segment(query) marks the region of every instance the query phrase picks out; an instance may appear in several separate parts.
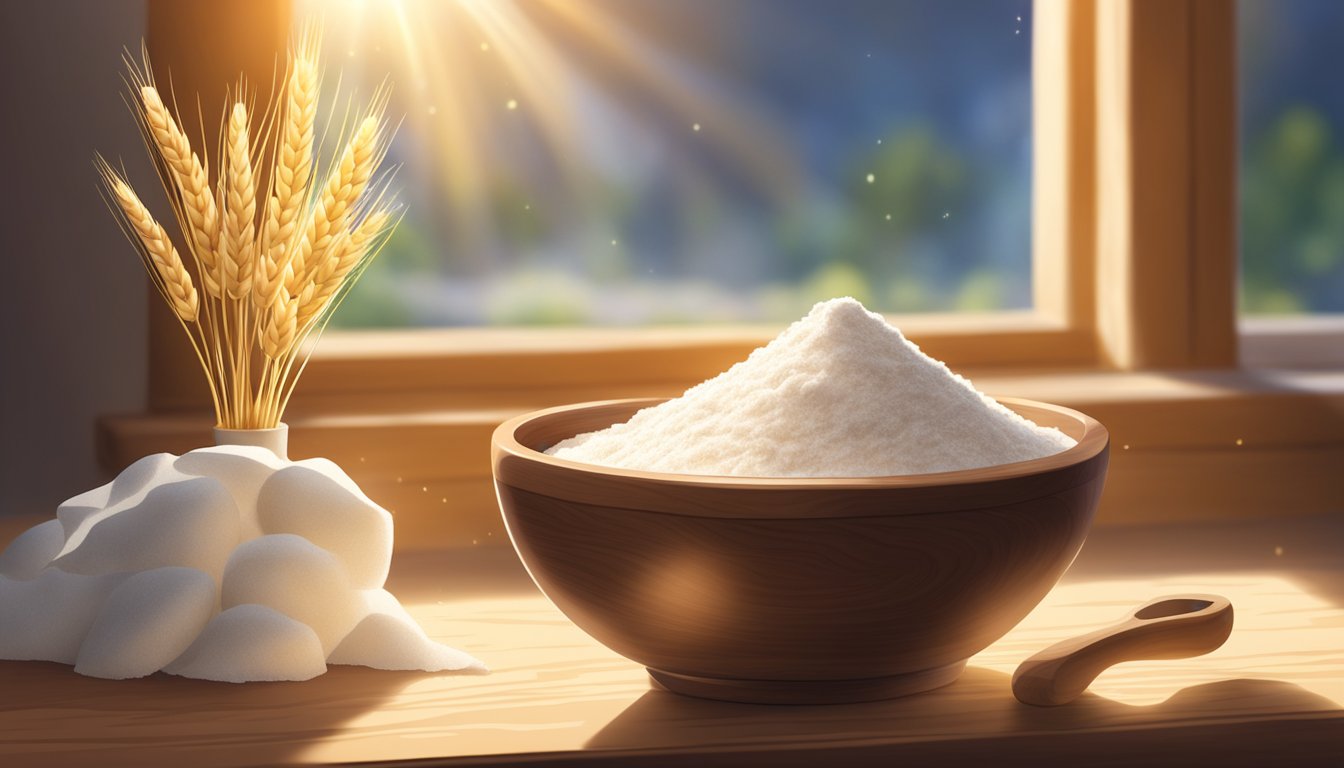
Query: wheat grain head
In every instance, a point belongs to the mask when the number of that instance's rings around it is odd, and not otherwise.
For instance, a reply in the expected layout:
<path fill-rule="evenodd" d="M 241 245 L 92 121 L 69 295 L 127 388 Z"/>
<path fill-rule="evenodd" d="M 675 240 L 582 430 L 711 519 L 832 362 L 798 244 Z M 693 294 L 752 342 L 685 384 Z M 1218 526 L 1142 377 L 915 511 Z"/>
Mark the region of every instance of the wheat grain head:
<path fill-rule="evenodd" d="M 313 280 L 314 274 L 331 254 L 330 249 L 335 238 L 344 228 L 351 212 L 368 183 L 374 169 L 381 160 L 385 150 L 381 118 L 379 114 L 371 114 L 361 122 L 342 154 L 340 161 L 334 166 L 316 203 L 305 232 L 294 251 L 287 277 L 291 282 L 287 287 L 292 295 L 299 295 Z"/>
<path fill-rule="evenodd" d="M 220 253 L 224 287 L 231 298 L 240 299 L 250 296 L 254 273 L 256 188 L 251 164 L 247 109 L 241 101 L 233 105 L 227 127 L 227 179 L 224 196 L 224 221 L 220 241 Z"/>
<path fill-rule="evenodd" d="M 333 243 L 328 256 L 314 273 L 313 278 L 305 287 L 299 298 L 299 328 L 306 328 L 312 320 L 318 317 L 346 280 L 365 257 L 376 238 L 386 230 L 391 219 L 391 212 L 385 209 L 378 209 L 371 212 L 353 229 L 338 236 Z"/>
<path fill-rule="evenodd" d="M 148 265 L 154 269 L 169 305 L 183 322 L 196 322 L 199 314 L 199 298 L 186 266 L 164 230 L 127 183 L 108 168 L 103 168 L 103 176 L 108 188 L 130 227 L 136 234 L 148 259 Z"/>
<path fill-rule="evenodd" d="M 273 191 L 268 203 L 254 283 L 254 299 L 259 306 L 272 306 L 284 283 L 285 270 L 293 253 L 300 217 L 308 198 L 312 169 L 315 124 L 320 86 L 318 63 L 319 36 L 315 26 L 309 25 L 291 50 L 290 70 L 286 82 L 283 116 L 272 179 Z"/>
<path fill-rule="evenodd" d="M 271 306 L 267 322 L 262 335 L 262 343 L 263 353 L 272 360 L 282 361 L 286 358 L 296 341 L 298 332 L 298 317 L 299 303 L 297 298 L 281 293 Z"/>
<path fill-rule="evenodd" d="M 199 158 L 191 149 L 190 143 L 163 102 L 157 89 L 151 85 L 143 85 L 140 90 L 144 119 L 154 143 L 177 185 L 188 224 L 193 250 L 202 268 L 202 276 L 208 293 L 216 297 L 221 296 L 216 252 L 219 234 L 218 208 L 206 171 Z"/>

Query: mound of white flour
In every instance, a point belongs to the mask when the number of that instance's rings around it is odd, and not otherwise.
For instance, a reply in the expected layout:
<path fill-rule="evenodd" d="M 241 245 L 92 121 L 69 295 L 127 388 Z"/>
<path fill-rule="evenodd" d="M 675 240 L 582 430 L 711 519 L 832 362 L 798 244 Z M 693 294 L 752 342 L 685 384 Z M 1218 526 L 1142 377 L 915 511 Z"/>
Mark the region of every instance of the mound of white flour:
<path fill-rule="evenodd" d="M 606 466 L 675 473 L 768 477 L 850 477 L 916 474 L 969 469 L 1045 457 L 1073 446 L 1076 442 L 1056 429 L 1040 427 L 975 390 L 971 383 L 920 351 L 894 327 L 850 297 L 818 303 L 807 316 L 729 370 L 688 390 L 680 397 L 636 413 L 628 422 L 565 440 L 546 451 L 556 457 Z"/>
<path fill-rule="evenodd" d="M 487 671 L 478 659 L 432 640 L 384 586 L 392 558 L 392 515 L 369 499 L 339 467 L 323 458 L 289 462 L 261 447 L 229 445 L 198 449 L 178 456 L 161 452 L 136 461 L 109 484 L 72 498 L 58 507 L 56 518 L 27 530 L 0 553 L 0 659 L 53 661 L 72 665 L 82 675 L 118 679 L 141 677 L 161 671 L 186 677 L 230 682 L 304 680 L 325 673 L 328 664 L 362 665 L 382 669 L 478 674 Z"/>

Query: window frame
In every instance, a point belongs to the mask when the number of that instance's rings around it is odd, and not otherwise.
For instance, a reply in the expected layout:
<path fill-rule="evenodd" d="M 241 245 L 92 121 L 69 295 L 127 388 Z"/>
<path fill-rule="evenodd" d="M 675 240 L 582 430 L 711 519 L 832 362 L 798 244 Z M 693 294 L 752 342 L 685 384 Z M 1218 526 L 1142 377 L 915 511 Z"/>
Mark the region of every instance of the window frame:
<path fill-rule="evenodd" d="M 1101 516 L 1138 515 L 1210 515 L 1212 507 L 1196 508 L 1206 488 L 1247 486 L 1246 494 L 1222 493 L 1217 502 L 1227 515 L 1229 498 L 1264 506 L 1251 484 L 1269 482 L 1247 451 L 1230 458 L 1227 434 L 1187 434 L 1175 412 L 1199 413 L 1201 424 L 1247 422 L 1274 470 L 1299 466 L 1293 495 L 1300 510 L 1319 511 L 1344 497 L 1328 460 L 1344 458 L 1344 423 L 1329 440 L 1331 421 L 1344 411 L 1344 386 L 1272 381 L 1239 366 L 1236 308 L 1236 45 L 1234 0 L 1035 0 L 1033 17 L 1033 256 L 1034 310 L 1026 312 L 892 317 L 923 349 L 994 393 L 1034 396 L 1104 415 L 1118 447 Z M 498 532 L 486 450 L 492 426 L 513 413 L 569 402 L 635 396 L 670 396 L 728 367 L 778 332 L 776 325 L 627 329 L 429 329 L 327 333 L 317 348 L 288 411 L 296 455 L 325 454 L 342 464 L 376 498 L 404 513 L 398 524 L 421 540 L 464 544 Z M 104 419 L 99 444 L 105 466 L 114 469 L 152 449 L 187 450 L 208 438 L 207 398 L 194 360 L 171 316 L 151 296 L 149 416 Z M 195 29 L 214 29 L 219 15 L 237 17 L 239 8 L 149 0 L 149 47 L 157 68 L 173 70 L 176 88 L 208 97 L 227 79 L 189 67 L 203 56 L 199 41 L 170 33 L 186 17 Z M 265 0 L 248 6 L 251 26 L 270 25 L 270 38 L 285 38 L 290 10 L 287 0 Z M 1156 473 L 1184 488 L 1161 500 L 1145 489 Z M 250 71 L 271 72 L 274 49 L 248 53 Z M 440 499 L 459 501 L 455 523 L 433 514 Z M 1303 414 L 1285 433 L 1274 421 L 1277 412 Z M 216 52 L 236 72 L 239 51 Z M 1209 376 L 1214 383 L 1191 388 L 1190 376 Z"/>
<path fill-rule="evenodd" d="M 1235 366 L 1237 350 L 1235 320 L 1235 11 L 1233 1 L 1035 0 L 1033 19 L 1033 309 L 1029 311 L 891 316 L 910 338 L 953 367 L 1097 367 L 1122 370 Z M 615 394 L 646 379 L 640 334 L 659 338 L 658 348 L 705 361 L 685 368 L 684 384 L 702 380 L 727 349 L 740 356 L 772 337 L 780 327 L 756 325 L 697 328 L 605 329 L 408 329 L 395 332 L 404 339 L 390 345 L 388 332 L 331 331 L 316 349 L 292 405 L 298 409 L 334 403 L 340 391 L 362 396 L 382 389 L 390 399 L 404 393 L 430 360 L 453 381 L 477 380 L 494 389 L 506 373 L 569 351 L 581 356 L 601 347 L 607 365 L 596 368 Z M 155 411 L 203 407 L 208 399 L 168 313 L 151 311 L 149 404 Z M 202 53 L 154 30 L 181 21 L 182 10 L 164 11 L 172 2 L 150 1 L 150 49 L 157 68 L 173 71 L 176 89 L 209 93 L 204 78 L 181 76 Z M 289 25 L 280 3 L 265 3 L 254 23 L 273 26 L 271 37 L 283 39 Z M 253 51 L 252 70 L 271 66 L 271 52 Z M 537 367 L 533 389 L 566 382 L 547 382 L 548 369 Z M 501 376 L 481 375 L 480 366 L 497 366 Z M 377 358 L 377 375 L 357 363 Z"/>

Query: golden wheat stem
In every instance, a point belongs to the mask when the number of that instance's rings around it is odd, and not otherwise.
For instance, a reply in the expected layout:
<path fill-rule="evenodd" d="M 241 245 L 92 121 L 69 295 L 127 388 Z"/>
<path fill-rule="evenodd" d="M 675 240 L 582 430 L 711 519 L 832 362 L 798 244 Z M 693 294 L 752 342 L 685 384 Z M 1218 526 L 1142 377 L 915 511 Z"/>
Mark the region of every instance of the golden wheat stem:
<path fill-rule="evenodd" d="M 273 191 L 268 204 L 262 238 L 262 245 L 254 291 L 256 304 L 264 308 L 273 305 L 283 285 L 284 270 L 292 257 L 300 215 L 306 204 L 311 176 L 316 114 L 320 87 L 317 60 L 317 36 L 310 29 L 294 48 L 287 84 L 283 116 L 272 178 Z"/>
<path fill-rule="evenodd" d="M 296 354 L 291 357 L 283 378 L 281 395 L 276 412 L 284 412 L 310 359 L 310 354 L 304 354 L 297 370 L 290 376 L 294 361 L 300 348 L 316 332 L 315 345 L 325 330 L 327 320 L 349 293 L 349 288 L 363 273 L 388 241 L 387 235 L 394 229 L 399 221 L 388 208 L 375 208 L 355 230 L 364 230 L 360 235 L 360 245 L 362 252 L 352 271 L 346 273 L 336 290 L 333 304 L 330 309 L 318 314 L 312 323 L 300 326 L 300 332 L 295 344 Z"/>
<path fill-rule="evenodd" d="M 117 202 L 114 211 L 119 227 L 131 242 L 137 246 L 152 283 L 173 312 L 189 341 L 206 377 L 213 403 L 218 410 L 218 398 L 215 380 L 203 350 L 205 331 L 201 324 L 188 312 L 181 311 L 193 303 L 179 283 L 185 281 L 190 289 L 190 279 L 180 258 L 163 258 L 166 236 L 161 227 L 153 219 L 130 187 L 100 156 L 97 165 L 107 188 Z"/>
<path fill-rule="evenodd" d="M 353 132 L 345 134 L 347 122 L 338 120 L 345 144 L 323 180 L 318 179 L 314 154 L 319 130 L 317 108 L 321 86 L 318 26 L 309 23 L 293 42 L 278 94 L 256 113 L 243 98 L 222 113 L 213 180 L 205 144 L 197 155 L 181 127 L 180 114 L 157 88 L 146 56 L 141 68 L 131 61 L 132 106 L 186 242 L 181 254 L 129 185 L 102 163 L 109 207 L 118 212 L 118 224 L 137 247 L 153 283 L 183 326 L 209 384 L 219 426 L 261 429 L 278 423 L 310 358 L 311 346 L 376 250 L 380 237 L 390 230 L 390 217 L 379 198 L 364 200 L 367 188 L 385 186 L 372 178 L 386 151 L 386 90 L 380 88 Z M 254 126 L 248 116 L 262 116 Z M 259 159 L 273 157 L 264 167 Z"/>
<path fill-rule="evenodd" d="M 178 317 L 185 322 L 196 322 L 199 315 L 199 302 L 197 293 L 184 263 L 162 226 L 158 223 L 124 180 L 117 177 L 113 183 L 114 195 L 122 211 L 139 238 L 166 291 L 170 306 Z"/>
<path fill-rule="evenodd" d="M 362 121 L 343 152 L 340 160 L 333 168 L 312 213 L 306 229 L 294 250 L 289 276 L 292 281 L 287 287 L 293 295 L 301 294 L 315 269 L 319 268 L 333 241 L 345 227 L 346 221 L 367 184 L 381 155 L 381 135 L 379 118 L 371 114 Z"/>
<path fill-rule="evenodd" d="M 300 298 L 299 325 L 304 328 L 325 309 L 326 305 L 363 258 L 368 245 L 385 227 L 391 216 L 386 210 L 374 210 L 347 235 L 337 238 L 330 249 L 328 256 L 315 271 Z"/>
<path fill-rule="evenodd" d="M 239 101 L 233 106 L 227 128 L 228 152 L 224 226 L 220 243 L 225 287 L 230 297 L 236 301 L 249 297 L 255 269 L 254 265 L 256 189 L 251 163 L 247 108 Z"/>
<path fill-rule="evenodd" d="M 210 185 L 207 171 L 197 155 L 191 150 L 190 143 L 174 119 L 154 86 L 146 85 L 141 88 L 141 101 L 147 126 L 158 150 L 176 183 L 183 202 L 183 209 L 189 224 L 189 235 L 195 247 L 193 251 L 202 264 L 202 278 L 208 292 L 217 297 L 219 289 L 215 252 L 218 239 L 218 210 Z"/>

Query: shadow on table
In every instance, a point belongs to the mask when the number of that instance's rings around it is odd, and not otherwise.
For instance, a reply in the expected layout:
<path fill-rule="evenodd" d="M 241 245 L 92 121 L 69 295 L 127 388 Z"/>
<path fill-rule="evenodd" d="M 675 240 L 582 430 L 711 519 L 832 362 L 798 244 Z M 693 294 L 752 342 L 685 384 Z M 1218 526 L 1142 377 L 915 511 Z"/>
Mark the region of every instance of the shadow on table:
<path fill-rule="evenodd" d="M 469 597 L 473 599 L 537 594 L 538 590 L 511 546 L 497 545 L 487 547 L 401 552 L 396 554 L 386 587 L 405 604 L 458 599 Z"/>
<path fill-rule="evenodd" d="M 1344 748 L 1344 712 L 1330 700 L 1283 681 L 1233 679 L 1184 688 L 1164 702 L 1149 706 L 1130 706 L 1088 693 L 1070 705 L 1045 709 L 1024 705 L 1012 698 L 1007 674 L 971 666 L 955 684 L 928 693 L 888 701 L 846 705 L 796 706 L 738 704 L 690 698 L 656 689 L 645 694 L 588 741 L 587 750 L 698 750 L 710 747 L 742 757 L 755 753 L 772 765 L 855 764 L 898 758 L 902 761 L 959 757 L 1011 762 L 1076 754 L 1088 756 L 1089 763 L 1141 761 L 1160 766 L 1167 757 L 1187 765 L 1193 759 L 1233 765 L 1281 763 L 1287 738 L 1299 755 L 1338 755 Z M 1323 719 L 1314 724 L 1304 719 L 1228 727 L 1228 719 L 1252 710 L 1262 718 L 1266 713 L 1318 713 Z"/>
<path fill-rule="evenodd" d="M 118 681 L 89 678 L 74 673 L 71 667 L 51 662 L 0 662 L 3 693 L 0 697 L 0 764 L 30 766 L 53 765 L 105 765 L 111 748 L 119 759 L 131 759 L 136 766 L 274 765 L 295 763 L 314 740 L 340 736 L 346 724 L 379 706 L 425 674 L 381 671 L 360 667 L 332 666 L 327 673 L 310 681 L 236 684 L 192 680 L 159 673 L 145 678 Z M 79 747 L 70 742 L 69 735 L 77 730 Z M 53 729 L 52 724 L 64 722 L 65 733 Z"/>

